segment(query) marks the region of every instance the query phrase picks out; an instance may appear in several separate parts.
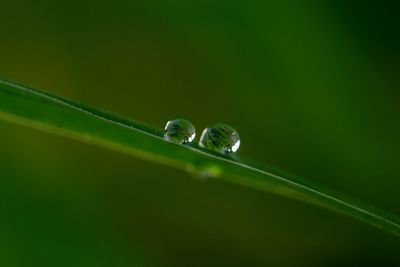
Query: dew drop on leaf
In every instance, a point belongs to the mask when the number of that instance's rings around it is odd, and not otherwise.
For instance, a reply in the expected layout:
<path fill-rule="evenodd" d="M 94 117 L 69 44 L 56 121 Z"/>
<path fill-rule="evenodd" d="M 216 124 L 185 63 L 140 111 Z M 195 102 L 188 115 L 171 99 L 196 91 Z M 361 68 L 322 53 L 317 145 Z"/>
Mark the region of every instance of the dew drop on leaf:
<path fill-rule="evenodd" d="M 195 136 L 195 128 L 193 124 L 189 121 L 185 119 L 182 119 L 179 118 L 168 121 L 165 127 L 164 136 L 165 139 L 172 142 L 176 143 L 181 144 L 191 143 L 194 140 Z"/>
<path fill-rule="evenodd" d="M 238 133 L 235 129 L 228 125 L 224 124 L 215 124 L 210 126 L 204 130 L 201 136 L 199 145 L 205 148 L 224 154 L 228 154 L 235 153 L 239 149 L 240 145 L 240 138 Z"/>
<path fill-rule="evenodd" d="M 211 178 L 215 178 L 219 177 L 222 173 L 222 171 L 220 167 L 216 164 L 209 163 L 205 162 L 199 162 L 201 163 L 196 163 L 195 165 L 187 167 L 187 171 L 189 171 L 193 176 L 194 177 L 203 180 Z"/>

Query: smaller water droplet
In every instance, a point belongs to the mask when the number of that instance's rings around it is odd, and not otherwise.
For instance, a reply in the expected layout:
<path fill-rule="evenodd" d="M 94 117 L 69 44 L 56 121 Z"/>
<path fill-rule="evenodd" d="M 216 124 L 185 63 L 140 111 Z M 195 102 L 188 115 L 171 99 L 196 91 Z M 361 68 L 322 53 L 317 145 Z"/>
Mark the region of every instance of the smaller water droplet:
<path fill-rule="evenodd" d="M 225 154 L 235 153 L 239 149 L 240 145 L 240 138 L 238 133 L 235 129 L 228 125 L 224 124 L 215 124 L 210 126 L 204 130 L 201 136 L 199 145 L 206 148 L 220 153 Z"/>
<path fill-rule="evenodd" d="M 181 144 L 189 143 L 193 141 L 195 137 L 195 128 L 193 124 L 189 121 L 185 119 L 182 119 L 179 118 L 168 121 L 165 127 L 164 138 L 169 141 L 176 143 Z"/>

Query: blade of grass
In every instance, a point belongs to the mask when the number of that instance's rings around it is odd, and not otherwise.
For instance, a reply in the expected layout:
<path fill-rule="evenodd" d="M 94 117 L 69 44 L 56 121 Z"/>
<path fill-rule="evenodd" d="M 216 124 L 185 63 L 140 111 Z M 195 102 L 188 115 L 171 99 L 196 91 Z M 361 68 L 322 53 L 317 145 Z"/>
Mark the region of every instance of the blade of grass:
<path fill-rule="evenodd" d="M 400 237 L 400 220 L 381 211 L 377 211 L 343 197 L 339 197 L 324 190 L 318 189 L 315 185 L 311 186 L 280 171 L 235 157 L 228 157 L 210 152 L 195 145 L 186 146 L 171 143 L 164 140 L 160 129 L 154 128 L 141 123 L 125 119 L 109 113 L 83 105 L 74 101 L 6 81 L 0 79 L 0 119 L 90 143 L 143 158 L 190 171 L 203 176 L 208 176 L 304 201 L 331 209 L 358 219 L 394 234 Z"/>

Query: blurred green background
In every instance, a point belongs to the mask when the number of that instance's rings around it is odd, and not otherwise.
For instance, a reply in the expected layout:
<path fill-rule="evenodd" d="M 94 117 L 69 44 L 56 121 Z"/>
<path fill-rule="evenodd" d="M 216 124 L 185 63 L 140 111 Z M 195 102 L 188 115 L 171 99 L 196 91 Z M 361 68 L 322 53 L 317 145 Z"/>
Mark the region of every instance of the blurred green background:
<path fill-rule="evenodd" d="M 360 3 L 342 0 L 314 1 L 247 1 L 243 0 L 161 1 L 56 1 L 0 0 L 0 76 L 160 127 L 169 119 L 177 116 L 189 118 L 200 131 L 209 124 L 217 122 L 229 123 L 240 131 L 242 139 L 241 155 L 272 165 L 392 213 L 400 215 L 399 196 L 400 107 L 399 103 L 400 65 L 399 17 L 395 7 L 383 2 L 367 1 Z M 400 239 L 347 217 L 295 201 L 217 181 L 200 181 L 185 172 L 0 121 L 0 266 L 370 266 L 400 266 Z"/>

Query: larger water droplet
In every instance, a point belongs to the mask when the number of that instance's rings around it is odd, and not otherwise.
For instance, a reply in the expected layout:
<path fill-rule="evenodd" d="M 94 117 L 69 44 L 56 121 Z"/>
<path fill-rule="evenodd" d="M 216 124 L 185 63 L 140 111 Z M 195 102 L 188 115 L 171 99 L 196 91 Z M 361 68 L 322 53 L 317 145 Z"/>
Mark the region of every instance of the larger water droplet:
<path fill-rule="evenodd" d="M 165 127 L 164 138 L 172 142 L 182 144 L 189 143 L 193 141 L 195 137 L 195 128 L 193 124 L 189 121 L 185 119 L 178 119 L 180 118 L 168 121 Z"/>
<path fill-rule="evenodd" d="M 219 153 L 228 154 L 236 152 L 240 146 L 240 138 L 238 133 L 235 129 L 228 125 L 222 124 L 217 124 L 210 126 L 204 130 L 201 136 L 200 141 L 200 146 L 219 152 Z"/>

